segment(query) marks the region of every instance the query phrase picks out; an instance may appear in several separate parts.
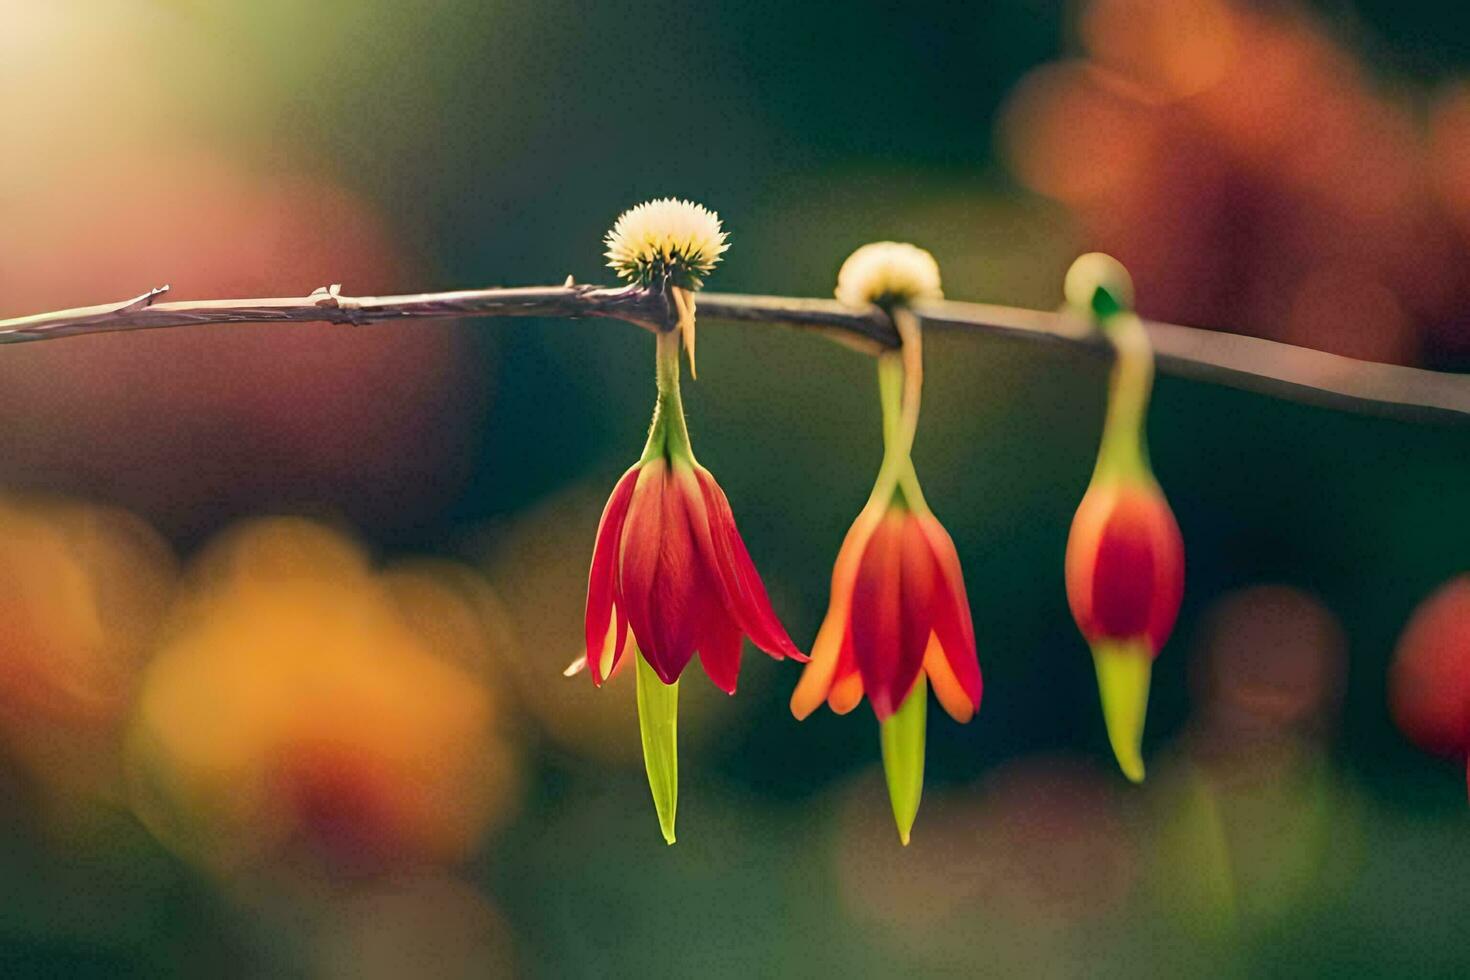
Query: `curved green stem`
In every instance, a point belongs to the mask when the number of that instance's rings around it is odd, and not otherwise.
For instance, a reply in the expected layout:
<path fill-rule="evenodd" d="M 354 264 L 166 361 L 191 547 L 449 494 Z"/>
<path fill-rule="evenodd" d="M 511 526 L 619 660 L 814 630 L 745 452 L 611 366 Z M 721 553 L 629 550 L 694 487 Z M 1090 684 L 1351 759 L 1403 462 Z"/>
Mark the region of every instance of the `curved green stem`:
<path fill-rule="evenodd" d="M 656 336 L 656 372 L 657 398 L 649 434 L 640 462 L 645 464 L 655 458 L 680 456 L 692 460 L 693 454 L 683 410 L 680 388 L 680 331 L 676 330 L 660 332 Z"/>
<path fill-rule="evenodd" d="M 1154 354 L 1146 331 L 1136 315 L 1124 311 L 1102 320 L 1102 331 L 1114 349 L 1115 359 L 1110 378 L 1108 407 L 1093 480 L 1142 477 L 1151 478 L 1146 441 L 1146 416 L 1154 375 Z"/>
<path fill-rule="evenodd" d="M 898 491 L 905 505 L 914 509 L 923 509 L 927 506 L 918 482 L 911 455 L 916 432 L 922 389 L 922 350 L 917 320 L 909 310 L 898 308 L 892 312 L 905 345 L 898 351 L 882 353 L 878 358 L 878 376 L 883 425 L 884 455 L 870 500 L 888 500 Z"/>

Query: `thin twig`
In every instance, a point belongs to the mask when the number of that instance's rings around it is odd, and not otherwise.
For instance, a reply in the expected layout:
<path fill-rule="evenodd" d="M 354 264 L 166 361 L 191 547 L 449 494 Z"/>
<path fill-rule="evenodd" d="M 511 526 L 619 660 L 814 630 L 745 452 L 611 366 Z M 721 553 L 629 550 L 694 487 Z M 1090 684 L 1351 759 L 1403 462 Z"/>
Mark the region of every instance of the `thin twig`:
<path fill-rule="evenodd" d="M 488 316 L 543 317 L 599 317 L 623 319 L 656 330 L 669 320 L 668 304 L 660 294 L 632 287 L 610 288 L 574 284 L 569 281 L 564 286 L 468 290 L 450 292 L 360 297 L 345 296 L 338 285 L 321 287 L 307 297 L 154 302 L 170 288 L 163 285 L 133 300 L 0 321 L 0 344 L 29 342 L 107 332 L 227 323 L 329 322 L 359 325 L 403 319 Z"/>
<path fill-rule="evenodd" d="M 677 314 L 663 293 L 632 287 L 608 288 L 568 283 L 562 286 L 476 290 L 375 297 L 345 297 L 338 286 L 324 287 L 303 298 L 155 302 L 167 290 L 165 286 L 124 302 L 0 320 L 0 345 L 116 331 L 227 323 L 327 322 L 359 325 L 404 319 L 506 316 L 618 318 L 655 330 L 669 330 Z M 1161 371 L 1314 405 L 1416 421 L 1470 423 L 1470 377 L 1357 360 L 1258 338 L 1161 323 L 1147 323 Z M 887 315 L 877 308 L 855 310 L 831 300 L 706 293 L 699 294 L 699 312 L 707 319 L 778 324 L 819 331 L 857 348 L 873 351 L 899 346 L 898 335 Z M 1063 313 L 948 301 L 919 304 L 915 309 L 925 329 L 974 331 L 1106 357 L 1109 351 L 1085 320 Z"/>
<path fill-rule="evenodd" d="M 1417 422 L 1470 423 L 1470 374 L 1440 372 L 1350 358 L 1262 338 L 1151 321 L 1144 322 L 1155 350 L 1158 370 L 1175 376 L 1214 383 L 1315 406 Z M 921 305 L 917 310 L 926 329 L 981 330 L 1026 341 L 1060 343 L 1109 358 L 1110 350 L 1084 319 L 1062 312 L 1044 312 L 980 304 L 944 302 Z"/>

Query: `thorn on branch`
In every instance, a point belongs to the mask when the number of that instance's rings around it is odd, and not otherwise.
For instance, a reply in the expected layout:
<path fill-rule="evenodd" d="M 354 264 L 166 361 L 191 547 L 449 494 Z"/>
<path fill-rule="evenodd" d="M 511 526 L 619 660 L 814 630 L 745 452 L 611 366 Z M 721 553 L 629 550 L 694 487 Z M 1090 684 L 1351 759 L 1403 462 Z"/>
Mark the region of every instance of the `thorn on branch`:
<path fill-rule="evenodd" d="M 359 316 L 359 305 L 350 297 L 341 294 L 342 284 L 335 283 L 330 285 L 318 287 L 307 297 L 318 307 L 340 309 L 346 311 L 348 321 L 357 326 L 363 325 L 366 321 Z"/>
<path fill-rule="evenodd" d="M 341 284 L 333 284 L 329 286 L 317 287 L 308 297 L 316 306 L 338 307 Z"/>
<path fill-rule="evenodd" d="M 156 298 L 167 293 L 171 287 L 166 284 L 151 289 L 145 293 L 121 305 L 117 311 L 122 313 L 135 312 L 150 307 Z"/>

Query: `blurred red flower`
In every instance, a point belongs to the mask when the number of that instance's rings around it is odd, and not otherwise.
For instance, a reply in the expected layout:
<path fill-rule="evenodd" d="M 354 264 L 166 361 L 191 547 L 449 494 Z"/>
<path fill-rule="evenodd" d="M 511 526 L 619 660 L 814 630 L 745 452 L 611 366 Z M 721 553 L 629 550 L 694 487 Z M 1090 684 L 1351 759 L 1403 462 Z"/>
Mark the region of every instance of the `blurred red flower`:
<path fill-rule="evenodd" d="M 1079 223 L 1085 245 L 1115 255 L 1147 286 L 1139 312 L 1145 316 L 1267 337 L 1362 358 L 1449 367 L 1469 365 L 1470 241 L 1464 190 L 1470 177 L 1470 126 L 1463 92 L 1443 99 L 1428 139 L 1408 100 L 1385 95 L 1353 56 L 1310 16 L 1287 5 L 1258 6 L 1234 0 L 1090 0 L 1078 22 L 1088 57 L 1045 65 L 1020 82 L 1001 117 L 1001 142 L 1015 172 L 1025 185 L 1068 206 Z"/>
<path fill-rule="evenodd" d="M 1470 575 L 1461 575 L 1440 587 L 1417 607 L 1400 637 L 1389 676 L 1389 704 L 1394 721 L 1410 741 L 1428 752 L 1465 759 L 1470 750 Z"/>

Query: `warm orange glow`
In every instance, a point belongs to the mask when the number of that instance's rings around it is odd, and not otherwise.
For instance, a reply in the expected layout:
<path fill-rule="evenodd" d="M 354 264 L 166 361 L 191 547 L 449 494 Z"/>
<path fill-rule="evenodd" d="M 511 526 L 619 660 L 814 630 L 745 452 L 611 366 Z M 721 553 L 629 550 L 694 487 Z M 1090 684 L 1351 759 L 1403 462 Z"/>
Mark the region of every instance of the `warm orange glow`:
<path fill-rule="evenodd" d="M 61 500 L 0 498 L 0 665 L 0 736 L 47 783 L 87 791 L 112 791 L 117 778 L 116 740 L 157 625 L 167 605 L 175 574 L 173 554 L 157 533 L 132 515 L 110 508 Z"/>
<path fill-rule="evenodd" d="M 351 542 L 318 525 L 293 519 L 250 524 L 226 536 L 197 562 L 142 691 L 132 753 L 140 814 L 165 841 L 214 865 L 229 866 L 300 851 L 336 870 L 358 871 L 456 859 L 468 853 L 487 826 L 514 801 L 515 754 L 506 740 L 481 664 L 485 639 L 472 642 L 467 653 L 447 658 L 438 651 L 459 645 L 453 631 L 473 632 L 474 612 L 468 605 L 449 611 L 449 631 L 425 638 L 414 626 L 431 594 L 437 604 L 451 601 L 441 582 L 409 570 L 380 578 Z"/>

